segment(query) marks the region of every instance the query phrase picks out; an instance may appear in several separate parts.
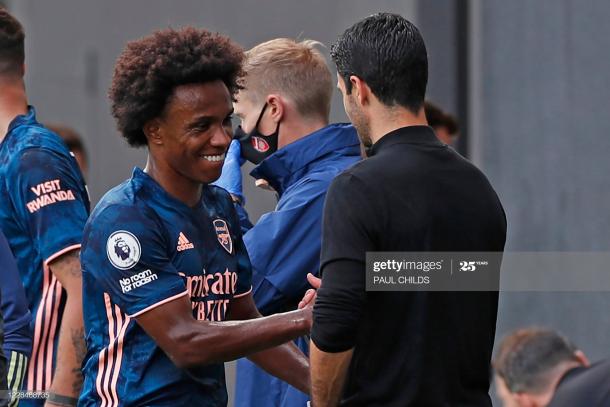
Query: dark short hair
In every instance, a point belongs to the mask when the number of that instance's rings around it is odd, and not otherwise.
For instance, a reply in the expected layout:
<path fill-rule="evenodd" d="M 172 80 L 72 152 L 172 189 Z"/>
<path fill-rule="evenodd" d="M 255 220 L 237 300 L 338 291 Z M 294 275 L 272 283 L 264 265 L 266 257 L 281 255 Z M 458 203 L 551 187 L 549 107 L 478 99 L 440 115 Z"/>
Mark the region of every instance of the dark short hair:
<path fill-rule="evenodd" d="M 354 75 L 366 82 L 375 96 L 384 104 L 388 106 L 399 105 L 415 113 L 419 111 L 424 101 L 428 76 L 428 68 L 427 53 L 423 39 L 417 28 L 402 16 L 388 13 L 379 13 L 361 20 L 346 30 L 331 47 L 331 56 L 337 67 L 338 72 L 345 82 L 347 94 L 351 93 L 350 75 Z"/>
<path fill-rule="evenodd" d="M 551 330 L 538 328 L 527 328 L 518 330 L 507 336 L 502 342 L 493 363 L 494 370 L 504 381 L 508 389 L 514 393 L 531 392 L 536 393 L 544 390 L 550 383 L 550 371 L 564 361 L 578 361 L 575 353 L 577 349 L 571 342 L 557 332 Z"/>
<path fill-rule="evenodd" d="M 23 75 L 23 66 L 25 58 L 24 46 L 25 34 L 22 26 L 18 20 L 5 9 L 0 6 L 0 75 L 6 76 Z"/>
<path fill-rule="evenodd" d="M 176 30 L 171 28 L 158 31 L 141 39 L 129 42 L 117 60 L 109 93 L 112 113 L 116 120 L 118 129 L 129 144 L 136 147 L 147 145 L 147 140 L 142 128 L 146 122 L 161 115 L 166 105 L 167 100 L 177 86 L 194 83 L 202 83 L 221 80 L 226 86 L 233 97 L 239 88 L 239 81 L 242 76 L 243 50 L 228 38 L 208 31 L 191 27 Z"/>
<path fill-rule="evenodd" d="M 459 127 L 457 121 L 455 117 L 448 113 L 444 112 L 441 108 L 429 101 L 425 101 L 424 106 L 425 110 L 425 114 L 429 125 L 434 128 L 441 127 L 445 127 L 450 135 L 454 135 L 458 133 Z"/>

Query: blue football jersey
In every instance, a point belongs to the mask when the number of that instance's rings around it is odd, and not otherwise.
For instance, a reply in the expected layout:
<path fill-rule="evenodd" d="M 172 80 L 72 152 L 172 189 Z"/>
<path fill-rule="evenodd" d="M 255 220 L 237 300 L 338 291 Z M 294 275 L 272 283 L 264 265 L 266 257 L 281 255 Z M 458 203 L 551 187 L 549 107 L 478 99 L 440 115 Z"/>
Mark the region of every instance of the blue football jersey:
<path fill-rule="evenodd" d="M 0 227 L 4 233 L 15 257 L 33 319 L 33 346 L 26 379 L 26 390 L 47 390 L 50 384 L 55 361 L 55 354 L 65 299 L 65 293 L 59 282 L 52 273 L 48 266 L 51 261 L 65 253 L 80 248 L 83 229 L 89 213 L 89 199 L 84 180 L 76 161 L 60 138 L 37 122 L 34 109 L 30 106 L 28 114 L 16 117 L 10 124 L 7 133 L 0 146 Z"/>
<path fill-rule="evenodd" d="M 83 269 L 83 291 L 87 354 L 84 369 L 85 380 L 79 406 L 112 406 L 171 405 L 226 406 L 227 400 L 223 363 L 212 364 L 191 369 L 179 369 L 136 322 L 135 317 L 153 308 L 183 296 L 188 296 L 192 305 L 193 316 L 198 320 L 223 321 L 233 299 L 251 292 L 251 266 L 242 238 L 238 220 L 229 194 L 217 186 L 204 186 L 201 201 L 193 208 L 174 198 L 142 170 L 136 168 L 131 179 L 109 191 L 95 208 L 85 228 L 81 258 Z"/>

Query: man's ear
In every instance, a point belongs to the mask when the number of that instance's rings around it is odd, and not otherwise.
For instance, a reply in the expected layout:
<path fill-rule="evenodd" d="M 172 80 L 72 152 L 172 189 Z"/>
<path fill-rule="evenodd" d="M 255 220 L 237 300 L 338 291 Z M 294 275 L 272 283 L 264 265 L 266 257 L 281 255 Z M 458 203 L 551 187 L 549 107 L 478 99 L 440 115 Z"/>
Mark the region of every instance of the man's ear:
<path fill-rule="evenodd" d="M 541 407 L 532 396 L 531 396 L 527 393 L 511 393 L 513 397 L 513 399 L 519 407 Z"/>
<path fill-rule="evenodd" d="M 267 96 L 266 101 L 269 105 L 268 109 L 272 119 L 275 123 L 279 123 L 283 117 L 285 113 L 286 105 L 285 107 L 285 102 L 281 96 L 277 94 L 271 94 Z"/>
<path fill-rule="evenodd" d="M 360 78 L 352 74 L 349 79 L 351 83 L 352 88 L 352 92 L 351 92 L 353 96 L 359 103 L 362 106 L 368 105 L 370 101 L 371 91 L 367 84 Z"/>
<path fill-rule="evenodd" d="M 148 140 L 148 144 L 163 145 L 163 140 L 161 124 L 159 119 L 155 118 L 148 121 L 144 124 L 143 131 Z"/>
<path fill-rule="evenodd" d="M 590 367 L 591 364 L 589 360 L 584 353 L 580 350 L 576 350 L 574 354 L 577 359 L 582 365 L 586 367 Z"/>

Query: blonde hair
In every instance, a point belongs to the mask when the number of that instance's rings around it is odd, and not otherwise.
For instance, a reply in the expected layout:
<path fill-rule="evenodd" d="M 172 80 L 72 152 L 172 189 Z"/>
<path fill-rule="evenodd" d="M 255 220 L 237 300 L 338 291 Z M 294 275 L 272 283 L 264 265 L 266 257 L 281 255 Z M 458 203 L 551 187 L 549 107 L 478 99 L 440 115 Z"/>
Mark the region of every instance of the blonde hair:
<path fill-rule="evenodd" d="M 254 102 L 258 102 L 271 93 L 277 93 L 287 98 L 293 102 L 298 112 L 304 117 L 321 117 L 328 121 L 333 87 L 330 71 L 322 54 L 315 46 L 324 46 L 319 42 L 311 40 L 296 41 L 288 38 L 278 38 L 260 44 L 246 52 L 246 58 L 244 66 L 245 76 L 243 84 L 245 88 L 243 92 Z"/>

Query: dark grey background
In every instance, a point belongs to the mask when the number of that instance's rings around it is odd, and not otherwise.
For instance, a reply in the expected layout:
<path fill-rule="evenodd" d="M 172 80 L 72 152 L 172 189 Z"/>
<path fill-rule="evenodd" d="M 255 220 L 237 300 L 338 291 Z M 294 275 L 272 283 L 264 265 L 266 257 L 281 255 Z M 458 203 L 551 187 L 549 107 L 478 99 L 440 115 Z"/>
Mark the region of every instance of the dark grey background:
<path fill-rule="evenodd" d="M 226 33 L 247 48 L 261 41 L 281 36 L 311 38 L 330 44 L 341 31 L 360 18 L 377 11 L 395 11 L 418 23 L 428 45 L 430 61 L 429 97 L 460 116 L 465 133 L 459 148 L 485 171 L 504 203 L 509 223 L 508 249 L 523 251 L 553 250 L 602 251 L 610 250 L 610 136 L 609 98 L 610 46 L 610 2 L 598 0 L 583 2 L 575 0 L 470 0 L 389 0 L 372 2 L 364 0 L 258 1 L 134 1 L 16 0 L 6 2 L 23 22 L 27 31 L 27 85 L 31 103 L 37 106 L 41 120 L 69 123 L 83 134 L 91 155 L 90 188 L 94 202 L 111 187 L 128 177 L 133 165 L 143 165 L 146 153 L 128 148 L 115 131 L 105 95 L 112 72 L 113 63 L 126 41 L 148 34 L 152 29 L 193 24 Z M 594 360 L 610 354 L 610 296 L 605 293 L 503 293 L 501 297 L 498 336 L 523 325 L 537 324 L 555 327 L 570 337 Z M 274 195 L 255 190 L 251 182 L 245 181 L 249 207 L 254 219 L 274 206 Z M 340 98 L 336 93 L 332 113 L 333 120 L 345 121 Z"/>
<path fill-rule="evenodd" d="M 606 51 L 610 46 L 610 28 L 606 22 L 610 11 L 610 3 L 602 1 L 581 2 L 565 0 L 523 1 L 473 1 L 472 45 L 478 47 L 478 54 L 473 57 L 470 101 L 472 108 L 470 134 L 472 156 L 489 177 L 504 204 L 509 222 L 508 249 L 516 251 L 608 251 L 610 247 L 610 162 L 610 119 L 608 115 L 610 58 Z M 607 293 L 504 293 L 501 298 L 498 332 L 502 333 L 525 324 L 544 324 L 560 329 L 594 359 L 608 356 L 610 352 L 610 297 Z"/>

